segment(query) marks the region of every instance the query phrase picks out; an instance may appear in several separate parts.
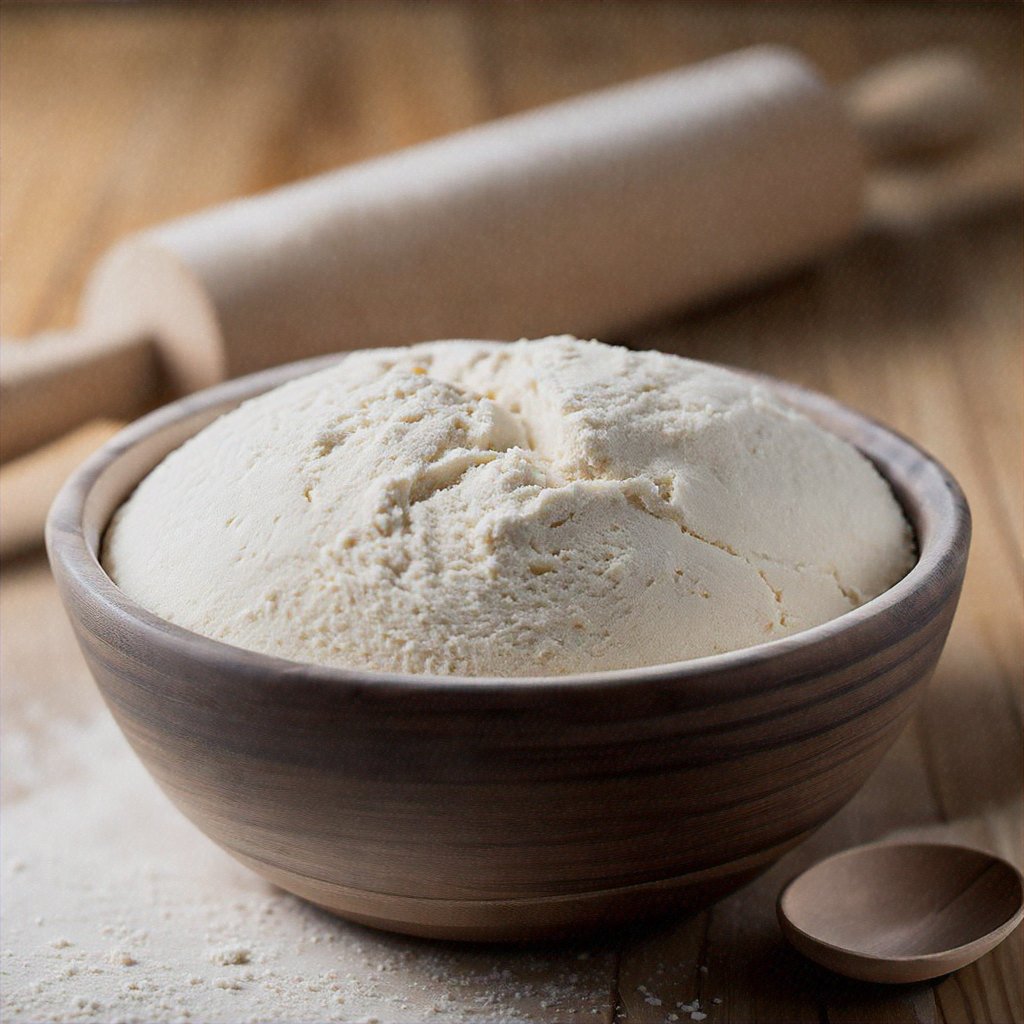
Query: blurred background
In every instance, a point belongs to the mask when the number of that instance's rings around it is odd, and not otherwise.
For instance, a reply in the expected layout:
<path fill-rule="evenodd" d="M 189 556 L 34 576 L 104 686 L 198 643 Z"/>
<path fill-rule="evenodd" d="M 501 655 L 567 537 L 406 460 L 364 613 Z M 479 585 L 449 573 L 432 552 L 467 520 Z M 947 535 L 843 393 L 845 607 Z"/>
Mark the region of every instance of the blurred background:
<path fill-rule="evenodd" d="M 3 11 L 3 333 L 21 335 L 72 323 L 80 286 L 99 254 L 125 233 L 190 211 L 468 127 L 475 123 L 757 43 L 779 43 L 799 49 L 835 84 L 889 58 L 932 47 L 958 48 L 978 59 L 993 93 L 993 118 L 1006 133 L 1019 133 L 1021 105 L 1020 9 L 1018 4 L 850 3 L 801 4 L 630 2 L 434 2 L 351 0 L 345 2 L 94 4 L 7 4 Z"/>
<path fill-rule="evenodd" d="M 846 358 L 877 381 L 895 333 L 928 332 L 961 301 L 967 261 L 1015 280 L 1021 185 L 1021 8 L 1019 4 L 851 3 L 789 4 L 662 2 L 504 2 L 327 0 L 313 2 L 3 4 L 0 139 L 3 147 L 0 329 L 7 340 L 71 327 L 88 273 L 111 244 L 133 232 L 201 209 L 457 131 L 485 121 L 759 43 L 780 44 L 804 54 L 843 97 L 862 75 L 895 58 L 935 51 L 973 62 L 985 88 L 981 138 L 936 159 L 888 160 L 872 168 L 860 236 L 807 271 L 734 300 L 731 287 L 667 318 L 606 339 L 660 347 L 773 372 L 815 386 L 825 386 L 825 367 Z M 117 425 L 105 421 L 8 473 L 1 513 L 0 555 L 37 547 L 46 506 L 63 474 Z M 894 374 L 940 356 L 933 337 L 920 353 L 903 337 Z M 983 362 L 968 358 L 967 377 L 977 398 L 989 389 Z M 1002 381 L 1008 367 L 990 350 L 991 366 Z M 98 391 L 104 385 L 83 374 L 80 388 Z M 881 393 L 875 383 L 866 395 L 869 411 Z M 115 419 L 138 414 L 132 409 L 109 412 Z M 885 330 L 868 327 L 881 316 Z"/>
<path fill-rule="evenodd" d="M 941 459 L 961 481 L 973 508 L 975 535 L 963 602 L 946 653 L 916 721 L 868 787 L 816 840 L 808 855 L 911 827 L 990 848 L 1020 864 L 1020 760 L 1024 501 L 1022 497 L 1022 10 L 1018 3 L 765 3 L 394 0 L 315 2 L 5 4 L 0 11 L 0 327 L 8 338 L 72 326 L 82 286 L 99 255 L 124 234 L 205 207 L 543 104 L 757 43 L 780 43 L 802 52 L 837 87 L 890 58 L 937 47 L 974 59 L 988 84 L 987 123 L 979 143 L 936 164 L 906 161 L 872 170 L 863 231 L 805 270 L 626 330 L 616 340 L 760 370 L 824 391 L 904 432 Z M 1023 1020 L 1019 936 L 973 967 L 933 986 L 881 993 L 794 971 L 777 947 L 770 909 L 774 873 L 745 894 L 667 932 L 622 938 L 575 1005 L 608 1020 L 664 1020 L 629 980 L 714 936 L 713 972 L 734 1020 Z M 61 729 L 86 728 L 100 712 L 39 553 L 39 523 L 60 477 L 117 425 L 103 422 L 0 469 L 0 525 L 6 557 L 1 601 L 5 808 L 29 820 L 34 805 L 97 753 L 88 741 L 63 742 Z M 462 994 L 511 1008 L 526 961 L 511 960 L 512 981 L 493 978 L 480 954 L 466 954 L 443 968 L 463 982 Z M 11 942 L 33 942 L 30 924 L 15 917 L 5 924 Z M 401 980 L 368 1006 L 387 1020 Z M 562 978 L 561 954 L 551 954 L 534 975 Z M 88 896 L 75 893 L 68 914 L 92 914 Z M 538 1019 L 577 1019 L 555 1006 Z M 339 944 L 352 935 L 336 922 Z"/>

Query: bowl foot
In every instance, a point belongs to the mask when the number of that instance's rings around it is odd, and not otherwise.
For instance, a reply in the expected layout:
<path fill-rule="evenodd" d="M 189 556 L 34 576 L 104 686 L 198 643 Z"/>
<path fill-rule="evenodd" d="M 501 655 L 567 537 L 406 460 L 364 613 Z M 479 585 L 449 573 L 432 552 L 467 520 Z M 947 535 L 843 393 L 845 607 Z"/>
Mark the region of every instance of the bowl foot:
<path fill-rule="evenodd" d="M 286 890 L 348 920 L 371 927 L 424 938 L 481 942 L 515 942 L 566 939 L 704 908 L 751 881 L 811 834 L 811 829 L 776 846 L 731 862 L 679 876 L 604 890 L 528 898 L 472 900 L 412 897 L 362 890 L 302 875 L 230 850 L 233 856 L 263 877 Z"/>

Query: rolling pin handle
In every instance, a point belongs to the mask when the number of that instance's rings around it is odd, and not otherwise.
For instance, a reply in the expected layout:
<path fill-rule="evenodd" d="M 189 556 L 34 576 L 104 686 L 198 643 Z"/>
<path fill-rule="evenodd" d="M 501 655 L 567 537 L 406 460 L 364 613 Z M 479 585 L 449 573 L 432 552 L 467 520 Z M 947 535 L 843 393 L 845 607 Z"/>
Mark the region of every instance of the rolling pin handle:
<path fill-rule="evenodd" d="M 130 420 L 153 405 L 161 393 L 161 368 L 157 348 L 151 339 L 142 337 L 104 338 L 74 331 L 44 333 L 28 341 L 3 340 L 0 344 L 0 462 L 18 457 L 96 418 Z"/>
<path fill-rule="evenodd" d="M 936 50 L 916 54 L 889 62 L 869 71 L 845 87 L 845 105 L 873 162 L 898 162 L 939 157 L 950 151 L 967 147 L 978 139 L 989 125 L 992 106 L 990 91 L 981 70 L 971 58 L 959 52 Z"/>

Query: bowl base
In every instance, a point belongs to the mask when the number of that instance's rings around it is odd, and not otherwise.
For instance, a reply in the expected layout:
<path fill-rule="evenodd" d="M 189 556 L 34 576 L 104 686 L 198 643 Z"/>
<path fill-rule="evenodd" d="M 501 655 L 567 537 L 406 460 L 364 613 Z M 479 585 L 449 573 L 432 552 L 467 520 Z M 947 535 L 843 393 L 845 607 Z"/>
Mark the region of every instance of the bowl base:
<path fill-rule="evenodd" d="M 610 889 L 533 898 L 471 900 L 409 897 L 352 888 L 301 875 L 231 850 L 232 856 L 272 883 L 328 911 L 353 922 L 383 930 L 425 938 L 478 942 L 525 942 L 575 938 L 612 927 L 622 927 L 687 911 L 698 911 L 737 890 L 773 865 L 781 856 L 806 839 L 815 828 L 775 846 L 740 859 L 684 875 Z"/>

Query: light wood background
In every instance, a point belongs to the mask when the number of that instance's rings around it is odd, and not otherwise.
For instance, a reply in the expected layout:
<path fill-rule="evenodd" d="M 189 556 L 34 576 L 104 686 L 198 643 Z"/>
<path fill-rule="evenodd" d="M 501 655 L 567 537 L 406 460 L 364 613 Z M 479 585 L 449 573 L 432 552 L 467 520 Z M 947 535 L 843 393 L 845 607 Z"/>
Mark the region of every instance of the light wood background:
<path fill-rule="evenodd" d="M 758 41 L 798 46 L 837 82 L 888 56 L 931 45 L 961 45 L 979 58 L 993 82 L 995 124 L 989 146 L 1020 166 L 1021 7 L 1016 4 L 497 3 L 381 2 L 123 6 L 7 6 L 2 15 L 2 241 L 2 329 L 20 335 L 71 323 L 83 278 L 99 253 L 123 232 L 215 202 L 464 127 L 488 118 Z M 906 831 L 984 846 L 1021 864 L 1022 472 L 1022 240 L 1020 199 L 989 200 L 971 189 L 980 158 L 967 157 L 938 177 L 912 167 L 878 182 L 870 227 L 861 240 L 817 268 L 765 289 L 637 331 L 625 341 L 763 370 L 828 392 L 913 437 L 945 462 L 962 483 L 974 510 L 975 536 L 963 602 L 944 658 L 914 723 L 860 796 L 813 840 L 758 883 L 697 917 L 606 939 L 607 999 L 588 1020 L 660 1021 L 699 992 L 710 1022 L 1022 1021 L 1024 962 L 1019 933 L 982 961 L 935 984 L 892 989 L 842 983 L 788 952 L 773 920 L 773 898 L 784 879 L 825 852 Z M 3 711 L 7 728 L 16 726 L 29 695 L 45 694 L 50 713 L 79 719 L 95 712 L 97 701 L 61 616 L 43 558 L 37 554 L 8 563 L 3 575 Z M 662 1003 L 653 1006 L 638 986 L 656 974 Z M 472 951 L 477 978 L 480 963 L 503 954 Z M 581 1019 L 538 1009 L 538 1020 Z M 480 993 L 487 983 L 478 979 L 459 991 Z"/>

